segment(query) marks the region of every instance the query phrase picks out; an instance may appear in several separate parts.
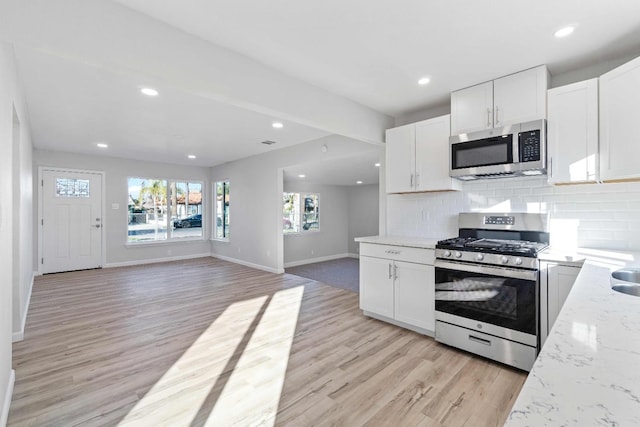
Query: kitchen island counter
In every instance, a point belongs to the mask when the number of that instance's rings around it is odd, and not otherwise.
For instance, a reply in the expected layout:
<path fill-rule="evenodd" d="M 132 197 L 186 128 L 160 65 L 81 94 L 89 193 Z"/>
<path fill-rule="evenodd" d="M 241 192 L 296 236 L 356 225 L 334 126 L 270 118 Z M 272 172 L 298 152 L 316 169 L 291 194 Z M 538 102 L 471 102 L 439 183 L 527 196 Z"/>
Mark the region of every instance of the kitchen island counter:
<path fill-rule="evenodd" d="M 640 426 L 640 371 L 637 367 L 640 363 L 640 297 L 631 296 L 612 291 L 610 283 L 610 273 L 625 266 L 640 266 L 640 254 L 598 250 L 580 250 L 586 259 L 573 287 L 530 373 L 506 422 L 505 426 Z"/>

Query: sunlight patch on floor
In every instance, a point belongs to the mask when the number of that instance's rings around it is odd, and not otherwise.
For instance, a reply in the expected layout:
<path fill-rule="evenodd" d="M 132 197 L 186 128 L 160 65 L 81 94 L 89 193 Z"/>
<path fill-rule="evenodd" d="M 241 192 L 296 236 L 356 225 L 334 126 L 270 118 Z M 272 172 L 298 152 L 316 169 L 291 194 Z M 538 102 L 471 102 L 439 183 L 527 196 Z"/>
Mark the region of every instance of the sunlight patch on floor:
<path fill-rule="evenodd" d="M 205 426 L 249 425 L 272 426 L 275 422 L 278 406 L 287 368 L 290 351 L 298 319 L 304 288 L 300 286 L 278 292 L 274 295 L 237 364 L 229 380 L 224 388 L 206 422 Z"/>
<path fill-rule="evenodd" d="M 232 304 L 213 322 L 143 397 L 119 424 L 120 426 L 160 425 L 188 425 L 195 417 L 239 344 L 268 297 L 266 296 Z"/>

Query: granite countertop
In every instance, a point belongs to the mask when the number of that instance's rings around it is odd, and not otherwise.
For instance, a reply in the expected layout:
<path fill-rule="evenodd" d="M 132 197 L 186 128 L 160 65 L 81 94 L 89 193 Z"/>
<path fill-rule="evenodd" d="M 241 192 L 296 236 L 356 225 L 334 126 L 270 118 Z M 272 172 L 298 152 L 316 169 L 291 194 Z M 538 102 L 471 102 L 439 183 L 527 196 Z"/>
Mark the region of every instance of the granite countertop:
<path fill-rule="evenodd" d="M 439 239 L 433 239 L 412 237 L 394 236 L 369 236 L 367 237 L 360 237 L 353 239 L 357 242 L 364 243 L 382 244 L 399 246 L 421 248 L 430 249 L 434 249 L 436 244 Z"/>
<path fill-rule="evenodd" d="M 640 301 L 640 297 L 630 296 L 613 291 L 610 286 L 610 272 L 625 266 L 640 266 L 640 254 L 598 250 L 578 250 L 585 258 L 584 265 L 521 391 L 505 425 L 510 427 L 521 426 L 640 426 Z"/>

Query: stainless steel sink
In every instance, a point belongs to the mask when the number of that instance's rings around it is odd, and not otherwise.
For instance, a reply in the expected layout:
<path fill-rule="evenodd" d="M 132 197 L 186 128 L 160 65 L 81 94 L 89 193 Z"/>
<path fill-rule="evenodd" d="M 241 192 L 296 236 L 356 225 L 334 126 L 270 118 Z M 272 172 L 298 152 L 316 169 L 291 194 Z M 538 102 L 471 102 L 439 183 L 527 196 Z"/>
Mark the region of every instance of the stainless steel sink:
<path fill-rule="evenodd" d="M 611 275 L 611 280 L 612 290 L 634 296 L 640 296 L 640 268 L 625 268 L 613 272 Z"/>

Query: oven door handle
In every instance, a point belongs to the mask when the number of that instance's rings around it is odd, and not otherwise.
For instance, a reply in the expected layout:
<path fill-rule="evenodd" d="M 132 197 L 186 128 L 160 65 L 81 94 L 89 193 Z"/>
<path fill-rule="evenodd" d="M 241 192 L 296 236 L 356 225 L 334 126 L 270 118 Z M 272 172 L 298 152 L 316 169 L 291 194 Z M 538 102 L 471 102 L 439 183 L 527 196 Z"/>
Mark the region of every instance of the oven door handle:
<path fill-rule="evenodd" d="M 504 267 L 491 266 L 472 264 L 460 263 L 436 259 L 434 263 L 434 268 L 441 268 L 449 270 L 453 270 L 491 275 L 501 277 L 513 278 L 534 281 L 538 281 L 538 271 L 536 270 L 517 269 Z"/>

